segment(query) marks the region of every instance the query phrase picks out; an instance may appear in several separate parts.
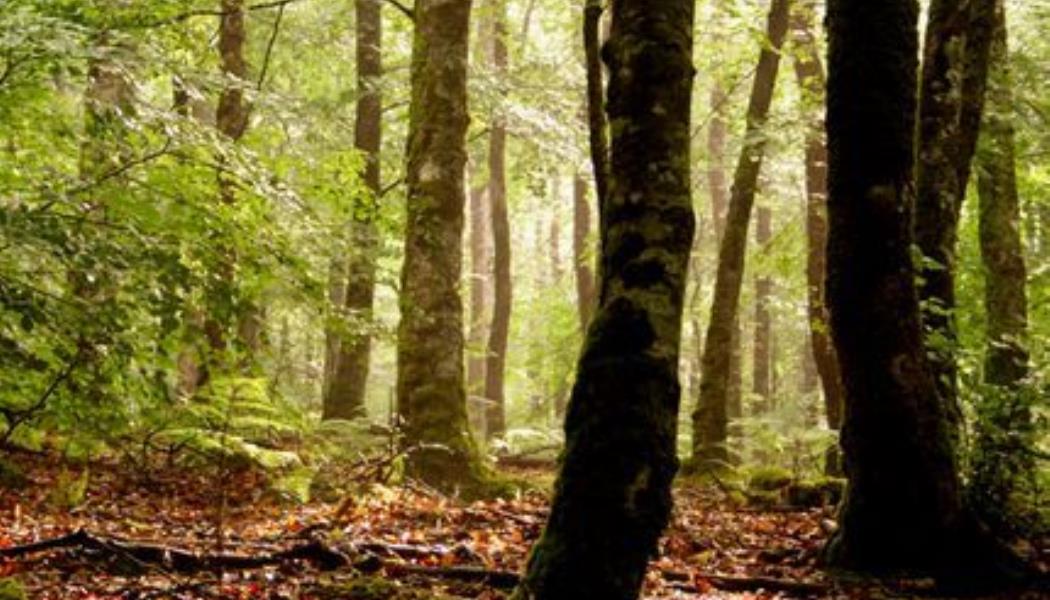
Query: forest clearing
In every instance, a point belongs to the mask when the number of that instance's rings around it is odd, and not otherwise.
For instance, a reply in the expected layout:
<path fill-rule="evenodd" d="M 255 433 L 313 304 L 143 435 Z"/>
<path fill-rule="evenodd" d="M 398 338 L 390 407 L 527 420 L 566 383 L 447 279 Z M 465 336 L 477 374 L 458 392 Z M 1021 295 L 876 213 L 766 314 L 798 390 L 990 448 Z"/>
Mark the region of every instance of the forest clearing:
<path fill-rule="evenodd" d="M 1044 598 L 1050 596 L 1050 98 L 1050 1 L 1020 0 L 0 0 L 0 600 L 73 599 L 625 600 L 683 598 Z"/>

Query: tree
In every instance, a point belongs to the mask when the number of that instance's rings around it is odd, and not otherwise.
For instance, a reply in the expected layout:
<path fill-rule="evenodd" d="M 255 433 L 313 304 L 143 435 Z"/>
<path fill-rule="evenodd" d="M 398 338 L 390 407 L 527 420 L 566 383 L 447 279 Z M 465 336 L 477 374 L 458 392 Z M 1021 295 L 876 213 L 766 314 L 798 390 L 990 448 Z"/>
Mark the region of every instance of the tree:
<path fill-rule="evenodd" d="M 420 0 L 415 7 L 415 30 L 413 48 L 409 141 L 406 153 L 407 217 L 404 263 L 401 274 L 401 318 L 397 338 L 397 409 L 403 424 L 405 447 L 411 449 L 405 472 L 445 491 L 470 492 L 482 482 L 482 469 L 467 425 L 463 354 L 464 350 L 463 311 L 459 290 L 462 261 L 462 234 L 464 222 L 464 169 L 466 162 L 465 137 L 469 119 L 466 90 L 470 0 Z"/>
<path fill-rule="evenodd" d="M 1004 572 L 1006 557 L 987 538 L 964 505 L 949 432 L 949 421 L 924 350 L 911 250 L 918 43 L 918 5 L 908 0 L 873 3 L 856 0 L 832 0 L 828 7 L 829 50 L 828 109 L 829 185 L 828 302 L 846 397 L 842 442 L 848 486 L 839 514 L 839 528 L 830 541 L 825 555 L 831 566 L 877 573 L 905 571 L 988 585 Z"/>
<path fill-rule="evenodd" d="M 507 128 L 504 108 L 500 105 L 492 117 L 488 158 L 489 174 L 488 194 L 494 251 L 494 284 L 493 311 L 486 357 L 485 374 L 485 396 L 488 403 L 486 413 L 486 438 L 503 436 L 506 432 L 504 379 L 512 302 L 510 232 L 507 201 L 506 166 L 506 150 Z M 506 78 L 508 70 L 507 27 L 506 0 L 493 0 L 490 7 L 494 10 L 491 54 L 494 71 L 501 79 Z"/>
<path fill-rule="evenodd" d="M 742 282 L 748 227 L 767 140 L 763 128 L 771 103 L 779 65 L 779 52 L 785 38 L 789 15 L 789 0 L 772 0 L 767 22 L 767 44 L 763 44 L 756 70 L 747 111 L 747 128 L 744 142 L 734 175 L 724 233 L 721 240 L 717 275 L 710 320 L 705 341 L 699 399 L 693 415 L 693 459 L 699 465 L 726 463 L 730 457 L 726 444 L 728 423 L 727 403 L 731 366 L 731 353 L 725 350 L 731 347 Z"/>
<path fill-rule="evenodd" d="M 979 239 L 984 275 L 984 305 L 986 314 L 984 376 L 987 388 L 979 402 L 968 496 L 979 514 L 996 526 L 1003 526 L 1010 515 L 1011 499 L 1017 483 L 1030 474 L 1034 466 L 1024 447 L 1030 443 L 1034 432 L 1030 395 L 1023 387 L 1029 372 L 1028 333 L 1027 273 L 1020 229 L 1021 220 L 1015 161 L 1015 144 L 1013 83 L 1008 60 L 1008 33 L 1003 1 L 997 0 L 995 9 L 990 78 L 977 159 L 979 210 Z"/>
<path fill-rule="evenodd" d="M 773 391 L 773 326 L 770 305 L 772 300 L 773 282 L 769 275 L 761 274 L 755 277 L 755 313 L 752 373 L 753 377 L 752 390 L 759 400 L 759 404 L 756 408 L 759 413 L 770 410 Z M 772 241 L 772 210 L 764 205 L 757 208 L 756 221 L 755 240 L 760 253 L 767 255 L 769 251 L 769 245 Z"/>
<path fill-rule="evenodd" d="M 577 308 L 581 331 L 586 331 L 595 301 L 595 288 L 593 264 L 591 217 L 591 207 L 588 201 L 588 184 L 582 173 L 578 172 L 573 176 L 573 257 L 577 295 Z"/>
<path fill-rule="evenodd" d="M 955 428 L 960 425 L 961 415 L 957 400 L 957 382 L 954 272 L 958 224 L 968 182 L 972 158 L 976 147 L 984 102 L 995 0 L 960 2 L 953 0 L 935 0 L 931 5 L 924 46 L 919 114 L 919 132 L 916 174 L 917 196 L 915 214 L 916 242 L 924 257 L 920 293 L 927 344 L 939 393 Z"/>
<path fill-rule="evenodd" d="M 380 82 L 382 75 L 382 27 L 381 0 L 356 0 L 357 103 L 354 139 L 355 148 L 365 156 L 364 182 L 367 190 L 363 198 L 356 201 L 350 230 L 351 248 L 345 267 L 342 301 L 345 312 L 368 324 L 371 320 L 376 282 L 376 262 L 380 236 L 375 223 L 381 189 L 382 97 Z M 330 387 L 325 397 L 324 418 L 351 418 L 363 415 L 365 411 L 365 396 L 371 353 L 371 333 L 367 331 L 339 338 Z"/>
<path fill-rule="evenodd" d="M 598 308 L 587 335 L 565 424 L 567 442 L 549 520 L 529 559 L 527 572 L 516 598 L 558 599 L 573 598 L 634 599 L 639 593 L 648 559 L 656 554 L 657 541 L 671 514 L 671 483 L 677 467 L 675 447 L 679 400 L 678 363 L 683 303 L 694 224 L 690 195 L 690 163 L 689 159 L 693 4 L 690 0 L 615 1 L 611 35 L 603 53 L 610 72 L 607 112 L 613 126 L 609 195 L 602 209 L 602 284 Z"/>
<path fill-rule="evenodd" d="M 796 44 L 794 66 L 797 80 L 802 93 L 802 118 L 806 124 L 805 147 L 807 257 L 806 273 L 811 355 L 821 382 L 827 426 L 833 431 L 838 432 L 842 424 L 843 392 L 838 362 L 830 335 L 830 316 L 827 309 L 825 284 L 827 237 L 827 148 L 824 130 L 824 120 L 820 114 L 826 80 L 813 29 L 815 8 L 812 2 L 799 3 L 792 16 L 792 26 Z M 825 472 L 830 475 L 841 475 L 841 461 L 837 443 L 830 446 L 825 461 Z"/>

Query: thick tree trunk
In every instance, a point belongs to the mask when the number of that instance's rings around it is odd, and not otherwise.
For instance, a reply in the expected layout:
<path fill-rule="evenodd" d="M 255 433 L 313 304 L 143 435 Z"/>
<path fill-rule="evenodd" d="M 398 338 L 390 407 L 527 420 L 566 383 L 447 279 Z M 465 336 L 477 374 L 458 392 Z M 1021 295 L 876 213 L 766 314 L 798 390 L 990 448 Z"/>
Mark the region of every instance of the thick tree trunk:
<path fill-rule="evenodd" d="M 772 0 L 767 24 L 768 45 L 763 44 L 748 106 L 745 140 L 734 176 L 724 234 L 720 245 L 719 262 L 710 321 L 705 342 L 699 400 L 693 416 L 693 459 L 699 465 L 723 465 L 729 458 L 727 446 L 728 390 L 730 381 L 732 346 L 743 273 L 748 228 L 758 179 L 767 143 L 763 128 L 771 103 L 779 65 L 779 51 L 785 38 L 789 16 L 789 0 Z"/>
<path fill-rule="evenodd" d="M 773 388 L 773 367 L 772 356 L 773 350 L 772 327 L 772 317 L 769 305 L 772 299 L 773 283 L 768 275 L 758 275 L 755 279 L 755 311 L 752 374 L 752 391 L 759 401 L 755 411 L 759 414 L 772 409 L 771 403 Z M 759 253 L 768 254 L 768 247 L 772 240 L 772 210 L 764 206 L 758 208 L 756 222 L 756 242 Z"/>
<path fill-rule="evenodd" d="M 581 331 L 586 331 L 596 302 L 593 264 L 594 258 L 591 224 L 591 209 L 588 199 L 588 184 L 582 173 L 577 172 L 573 181 L 574 208 L 573 233 L 573 252 L 577 297 L 577 305 Z"/>
<path fill-rule="evenodd" d="M 506 172 L 506 119 L 501 105 L 492 118 L 488 158 L 489 176 L 488 190 L 490 203 L 492 234 L 494 245 L 494 287 L 493 312 L 486 357 L 485 378 L 485 396 L 488 403 L 486 413 L 486 438 L 490 439 L 503 436 L 506 432 L 504 379 L 512 304 L 510 232 L 507 199 Z M 506 0 L 495 0 L 490 7 L 495 11 L 492 52 L 493 73 L 498 77 L 505 78 L 508 69 Z"/>
<path fill-rule="evenodd" d="M 803 92 L 803 121 L 807 124 L 805 153 L 806 193 L 807 264 L 806 271 L 811 355 L 822 386 L 826 421 L 829 428 L 836 433 L 841 429 L 844 395 L 838 361 L 830 334 L 830 317 L 826 303 L 825 283 L 827 259 L 827 147 L 822 109 L 826 79 L 820 57 L 813 25 L 816 8 L 812 2 L 799 3 L 793 14 L 792 22 L 797 50 L 794 64 L 797 81 Z M 837 442 L 828 448 L 825 458 L 825 472 L 829 475 L 841 475 L 841 457 Z"/>
<path fill-rule="evenodd" d="M 1026 288 L 1027 273 L 1020 230 L 1020 211 L 1015 166 L 1015 132 L 1013 122 L 1014 99 L 1007 52 L 1007 24 L 1002 0 L 997 0 L 987 103 L 977 158 L 980 244 L 985 280 L 986 340 L 984 380 L 993 391 L 980 401 L 975 427 L 973 461 L 968 495 L 979 514 L 997 526 L 1008 524 L 1011 499 L 1017 483 L 1031 476 L 1034 464 L 1021 448 L 1030 444 L 1035 431 L 1031 407 L 1031 396 L 1021 391 L 1029 370 L 1029 358 L 1026 344 L 1028 316 Z"/>
<path fill-rule="evenodd" d="M 526 575 L 515 597 L 547 600 L 572 598 L 635 599 L 640 592 L 648 560 L 657 553 L 657 542 L 672 512 L 671 483 L 677 467 L 675 444 L 679 400 L 678 361 L 684 295 L 694 223 L 690 194 L 689 126 L 692 79 L 693 2 L 689 0 L 615 0 L 611 36 L 604 52 L 610 72 L 608 114 L 619 127 L 613 128 L 610 195 L 604 208 L 603 283 L 599 307 L 588 333 L 566 422 L 567 446 L 548 523 L 530 558 Z"/>
<path fill-rule="evenodd" d="M 832 0 L 829 4 L 829 72 L 828 93 L 829 197 L 828 300 L 846 396 L 842 442 L 849 485 L 839 516 L 839 527 L 827 549 L 827 560 L 832 566 L 877 573 L 908 571 L 989 584 L 1003 563 L 963 507 L 947 418 L 924 349 L 912 256 L 911 209 L 914 200 L 913 171 L 918 39 L 918 5 L 910 0 L 871 2 Z"/>
<path fill-rule="evenodd" d="M 350 231 L 351 244 L 345 273 L 346 281 L 342 304 L 347 315 L 370 330 L 376 282 L 376 265 L 379 242 L 379 233 L 375 224 L 381 185 L 382 97 L 380 88 L 382 73 L 382 29 L 381 0 L 356 0 L 357 99 L 355 129 L 355 148 L 366 157 L 364 176 L 367 192 L 362 198 L 358 198 Z M 324 418 L 351 418 L 365 415 L 365 396 L 371 356 L 371 331 L 355 332 L 338 340 L 338 354 L 329 393 L 325 399 Z"/>
<path fill-rule="evenodd" d="M 603 72 L 600 53 L 602 36 L 601 27 L 603 8 L 600 0 L 586 0 L 584 9 L 583 28 L 583 39 L 585 55 L 587 98 L 587 112 L 589 136 L 589 147 L 595 183 L 598 229 L 600 236 L 600 246 L 605 243 L 604 203 L 608 197 L 610 172 L 608 132 L 602 88 L 603 84 Z M 599 263 L 598 285 L 602 286 L 602 278 Z"/>
<path fill-rule="evenodd" d="M 465 137 L 469 119 L 467 104 L 467 72 L 470 0 L 419 0 L 415 6 L 415 31 L 412 62 L 412 94 L 406 162 L 407 203 L 405 257 L 401 276 L 400 319 L 397 348 L 398 369 L 397 410 L 403 422 L 404 446 L 412 450 L 406 462 L 406 475 L 419 478 L 443 491 L 475 492 L 484 475 L 467 423 L 463 359 L 464 348 L 463 311 L 459 288 L 462 265 L 462 235 L 464 216 L 464 169 L 466 161 Z"/>
<path fill-rule="evenodd" d="M 917 193 L 915 231 L 917 244 L 924 256 L 920 291 L 927 350 L 938 390 L 954 429 L 961 425 L 961 412 L 958 404 L 954 281 L 957 229 L 977 141 L 984 101 L 995 0 L 976 0 L 969 2 L 954 0 L 934 0 L 931 5 L 925 38 L 919 116 L 919 142 L 916 176 Z"/>

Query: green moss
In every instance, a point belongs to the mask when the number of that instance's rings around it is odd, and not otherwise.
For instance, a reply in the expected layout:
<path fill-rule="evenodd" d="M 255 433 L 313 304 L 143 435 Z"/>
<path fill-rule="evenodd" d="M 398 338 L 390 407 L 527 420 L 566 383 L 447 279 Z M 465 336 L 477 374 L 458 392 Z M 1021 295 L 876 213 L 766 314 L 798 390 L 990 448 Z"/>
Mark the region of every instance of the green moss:
<path fill-rule="evenodd" d="M 793 475 L 787 470 L 775 467 L 762 467 L 751 472 L 748 477 L 747 484 L 747 488 L 752 491 L 765 492 L 779 490 L 784 488 L 791 484 L 794 479 Z"/>
<path fill-rule="evenodd" d="M 27 600 L 28 597 L 23 586 L 18 580 L 11 578 L 4 578 L 0 580 L 0 600 Z"/>
<path fill-rule="evenodd" d="M 408 588 L 391 581 L 375 577 L 365 577 L 348 582 L 327 584 L 320 584 L 315 588 L 311 590 L 311 595 L 321 600 L 447 600 L 447 596 L 439 595 L 427 590 Z M 1 595 L 0 600 L 4 600 Z"/>

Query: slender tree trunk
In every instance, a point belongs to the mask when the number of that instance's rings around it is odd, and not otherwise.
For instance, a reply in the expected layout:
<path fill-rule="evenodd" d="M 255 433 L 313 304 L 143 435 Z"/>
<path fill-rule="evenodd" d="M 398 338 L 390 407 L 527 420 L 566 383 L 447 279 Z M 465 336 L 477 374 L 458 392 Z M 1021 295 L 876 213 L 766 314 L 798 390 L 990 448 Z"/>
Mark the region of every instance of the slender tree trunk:
<path fill-rule="evenodd" d="M 550 227 L 549 234 L 549 245 L 551 265 L 551 282 L 555 287 L 559 284 L 563 276 L 561 254 L 561 205 L 563 200 L 562 189 L 562 180 L 559 173 L 554 173 L 551 178 L 551 196 L 552 194 Z"/>
<path fill-rule="evenodd" d="M 826 79 L 820 57 L 813 25 L 816 9 L 813 2 L 799 3 L 793 14 L 792 22 L 797 50 L 794 66 L 799 87 L 803 90 L 803 121 L 807 123 L 805 155 L 806 191 L 807 264 L 806 271 L 811 355 L 822 386 L 826 421 L 829 428 L 836 433 L 841 429 L 844 397 L 838 361 L 830 334 L 830 316 L 827 309 L 825 282 L 827 267 L 827 147 L 822 109 Z M 829 475 L 841 475 L 841 457 L 837 441 L 829 447 L 825 457 L 825 473 Z"/>
<path fill-rule="evenodd" d="M 487 207 L 486 186 L 478 185 L 470 190 L 470 246 L 471 262 L 470 295 L 471 300 L 470 323 L 468 337 L 469 352 L 467 363 L 467 389 L 470 396 L 480 396 L 484 394 L 485 376 L 485 349 L 487 338 L 487 309 L 489 266 L 488 234 L 490 229 Z"/>
<path fill-rule="evenodd" d="M 773 388 L 773 360 L 772 317 L 769 304 L 772 298 L 773 283 L 771 278 L 766 275 L 758 275 L 755 279 L 755 310 L 753 360 L 753 380 L 752 391 L 758 398 L 757 414 L 772 410 L 771 404 Z M 767 254 L 772 240 L 772 212 L 769 207 L 758 207 L 756 223 L 756 241 L 760 253 Z"/>
<path fill-rule="evenodd" d="M 604 204 L 608 196 L 608 182 L 610 177 L 609 146 L 604 102 L 602 93 L 603 79 L 600 51 L 602 35 L 601 30 L 602 4 L 600 0 L 586 0 L 584 9 L 583 30 L 583 38 L 587 79 L 587 111 L 589 128 L 589 146 L 594 174 L 598 220 L 598 229 L 601 238 L 600 245 L 604 243 Z M 598 285 L 602 286 L 601 270 L 598 274 Z"/>
<path fill-rule="evenodd" d="M 846 396 L 842 441 L 849 484 L 839 515 L 839 528 L 828 545 L 826 557 L 831 566 L 877 573 L 904 571 L 990 585 L 1004 564 L 963 506 L 948 422 L 924 348 L 912 255 L 911 210 L 914 200 L 913 170 L 918 44 L 918 4 L 908 0 L 873 2 L 831 0 L 828 11 L 829 53 L 828 109 L 829 191 L 828 300 Z"/>
<path fill-rule="evenodd" d="M 248 107 L 244 98 L 244 89 L 249 67 L 244 56 L 244 46 L 246 38 L 244 6 L 244 0 L 222 0 L 218 45 L 221 71 L 225 79 L 225 85 L 220 94 L 216 116 L 216 128 L 228 141 L 236 143 L 243 137 L 248 125 Z M 220 243 L 219 258 L 216 267 L 221 285 L 213 292 L 218 299 L 210 308 L 204 327 L 213 354 L 220 355 L 226 351 L 230 326 L 235 323 L 246 351 L 251 352 L 255 347 L 258 340 L 255 335 L 261 332 L 256 328 L 258 315 L 253 307 L 237 306 L 228 315 L 229 309 L 217 308 L 236 296 L 233 287 L 236 257 L 232 248 Z M 220 201 L 225 204 L 233 204 L 235 200 L 235 184 L 223 170 L 226 160 L 220 159 L 218 182 Z"/>
<path fill-rule="evenodd" d="M 588 184 L 582 173 L 577 172 L 573 181 L 574 208 L 573 233 L 573 251 L 577 297 L 577 305 L 581 331 L 586 331 L 596 302 L 593 264 L 594 258 L 591 225 L 591 209 L 588 199 Z"/>
<path fill-rule="evenodd" d="M 401 320 L 398 331 L 397 350 L 398 364 L 397 407 L 403 426 L 405 448 L 416 448 L 406 460 L 406 473 L 443 490 L 474 494 L 485 477 L 467 423 L 464 378 L 463 308 L 459 288 L 462 266 L 462 239 L 464 204 L 465 137 L 469 119 L 467 104 L 467 76 L 470 0 L 418 0 L 414 8 L 415 28 L 412 62 L 412 95 L 406 163 L 407 204 L 405 258 L 401 276 Z"/>
<path fill-rule="evenodd" d="M 768 45 L 763 44 L 748 106 L 745 140 L 734 176 L 724 234 L 720 245 L 719 262 L 710 321 L 705 342 L 699 400 L 693 416 L 693 456 L 698 465 L 726 463 L 729 458 L 727 446 L 728 399 L 731 365 L 732 346 L 743 273 L 748 225 L 767 141 L 763 129 L 772 99 L 779 63 L 779 51 L 785 38 L 789 16 L 789 0 L 772 0 L 767 25 Z"/>
<path fill-rule="evenodd" d="M 382 0 L 356 0 L 357 99 L 355 129 L 355 148 L 366 157 L 364 176 L 367 191 L 357 202 L 350 230 L 351 243 L 345 273 L 346 280 L 343 304 L 346 314 L 370 329 L 376 282 L 376 264 L 379 245 L 379 233 L 375 224 L 381 187 L 382 108 L 381 79 L 383 74 L 382 61 Z M 324 407 L 324 418 L 351 418 L 365 415 L 365 396 L 371 356 L 371 331 L 355 332 L 340 339 L 331 388 Z"/>
<path fill-rule="evenodd" d="M 512 304 L 510 230 L 507 200 L 506 175 L 506 141 L 507 137 L 506 120 L 502 107 L 498 107 L 492 118 L 488 158 L 489 174 L 488 194 L 490 202 L 492 234 L 494 245 L 494 289 L 493 312 L 486 357 L 485 380 L 485 397 L 488 402 L 486 414 L 486 438 L 490 439 L 503 436 L 506 431 L 504 378 Z M 508 69 L 507 29 L 506 0 L 496 0 L 492 3 L 494 23 L 492 57 L 494 75 L 505 80 Z"/>
<path fill-rule="evenodd" d="M 1015 166 L 1015 145 L 1013 84 L 1008 63 L 1006 15 L 1002 0 L 998 0 L 995 15 L 995 28 L 991 53 L 991 72 L 979 150 L 977 156 L 978 192 L 980 207 L 979 236 L 985 280 L 984 304 L 987 317 L 984 380 L 995 392 L 979 403 L 969 495 L 979 513 L 998 525 L 1003 524 L 1016 483 L 1031 474 L 1034 465 L 1018 446 L 1030 444 L 1034 430 L 1030 402 L 1021 391 L 1029 370 L 1029 357 L 1026 344 L 1028 320 L 1026 285 L 1027 273 L 1020 229 L 1021 220 Z"/>
<path fill-rule="evenodd" d="M 589 329 L 566 422 L 567 445 L 547 526 L 530 556 L 526 576 L 514 597 L 547 600 L 572 598 L 635 599 L 640 592 L 648 560 L 657 554 L 657 542 L 671 514 L 671 483 L 677 468 L 675 445 L 679 399 L 678 366 L 682 311 L 694 222 L 690 193 L 690 113 L 692 78 L 693 1 L 689 0 L 615 0 L 611 36 L 604 52 L 610 73 L 608 111 L 613 127 L 610 194 L 604 206 L 603 284 L 598 311 Z"/>
<path fill-rule="evenodd" d="M 711 210 L 717 248 L 721 246 L 725 231 L 729 195 L 726 179 L 726 166 L 725 162 L 728 128 L 724 110 L 728 97 L 720 83 L 716 82 L 711 92 L 712 118 L 709 127 L 707 140 L 709 161 L 708 182 L 711 199 Z M 729 379 L 727 385 L 726 411 L 728 421 L 742 417 L 742 395 L 741 334 L 738 316 L 733 322 L 729 352 Z M 702 361 L 703 347 L 702 343 L 697 350 L 701 363 L 698 373 L 703 371 Z M 699 398 L 699 381 L 696 393 L 693 397 Z M 702 333 L 698 333 L 698 341 L 702 342 Z"/>
<path fill-rule="evenodd" d="M 322 412 L 323 416 L 329 412 L 331 404 L 331 393 L 337 369 L 337 364 L 340 357 L 340 328 L 333 323 L 327 323 L 325 330 L 325 347 L 322 386 Z M 329 261 L 327 298 L 329 308 L 335 312 L 342 314 L 342 307 L 345 301 L 346 287 L 346 264 L 345 257 L 340 253 Z M 335 320 L 336 315 L 332 315 L 331 320 Z"/>
<path fill-rule="evenodd" d="M 995 0 L 976 0 L 969 2 L 954 0 L 934 0 L 931 5 L 925 38 L 919 116 L 919 142 L 916 176 L 917 191 L 915 231 L 917 244 L 924 256 L 920 292 L 927 349 L 938 390 L 954 429 L 961 424 L 957 385 L 954 273 L 958 223 L 966 193 L 972 159 L 977 143 L 986 86 Z"/>

